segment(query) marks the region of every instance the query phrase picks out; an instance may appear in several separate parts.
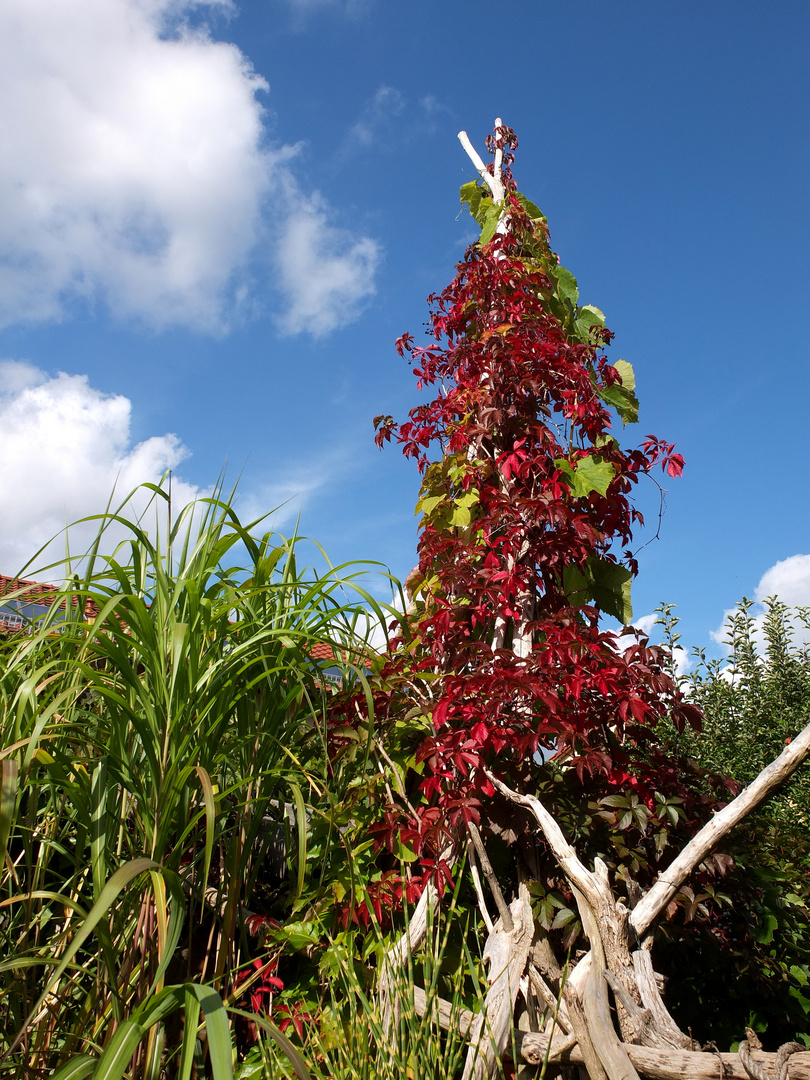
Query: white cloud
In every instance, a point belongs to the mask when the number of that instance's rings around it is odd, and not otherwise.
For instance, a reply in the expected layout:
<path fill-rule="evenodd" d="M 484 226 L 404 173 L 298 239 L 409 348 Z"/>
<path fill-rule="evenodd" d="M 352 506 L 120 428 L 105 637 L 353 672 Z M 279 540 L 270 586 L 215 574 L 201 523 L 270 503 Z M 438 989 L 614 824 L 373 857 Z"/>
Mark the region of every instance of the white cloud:
<path fill-rule="evenodd" d="M 285 313 L 278 321 L 283 332 L 292 334 L 305 329 L 316 337 L 349 323 L 357 317 L 365 302 L 374 292 L 374 274 L 381 258 L 380 247 L 370 238 L 357 237 L 328 223 L 328 205 L 317 195 L 306 201 L 299 200 L 282 229 L 277 258 L 280 288 L 287 301 Z"/>
<path fill-rule="evenodd" d="M 261 523 L 256 526 L 255 532 L 262 533 L 294 525 L 301 514 L 304 506 L 311 496 L 329 482 L 333 474 L 323 467 L 301 465 L 300 462 L 284 469 L 284 480 L 261 485 L 250 491 L 239 493 L 236 502 L 236 509 L 243 524 L 247 525 L 261 518 Z"/>
<path fill-rule="evenodd" d="M 790 606 L 810 605 L 810 554 L 797 554 L 779 562 L 767 570 L 760 580 L 755 592 L 754 599 L 760 603 L 774 595 Z"/>
<path fill-rule="evenodd" d="M 754 638 L 759 646 L 763 646 L 765 641 L 763 625 L 764 621 L 763 601 L 774 596 L 789 607 L 810 606 L 810 554 L 796 554 L 778 562 L 764 572 L 751 598 L 756 602 L 750 613 L 754 621 Z M 729 609 L 724 612 L 722 623 L 711 635 L 716 642 L 724 645 L 728 636 L 728 621 L 737 609 Z M 810 644 L 810 634 L 807 628 L 794 621 L 796 642 L 803 641 Z"/>
<path fill-rule="evenodd" d="M 368 147 L 374 143 L 380 130 L 388 127 L 393 119 L 401 115 L 405 107 L 405 96 L 395 87 L 382 85 L 365 108 L 359 120 L 350 128 L 345 144 L 345 152 L 350 152 L 358 146 Z"/>
<path fill-rule="evenodd" d="M 296 148 L 268 148 L 260 95 L 269 88 L 235 45 L 213 40 L 205 29 L 182 25 L 182 16 L 195 7 L 229 7 L 207 0 L 29 0 L 0 6 L 0 287 L 0 324 L 62 318 L 76 300 L 101 305 L 120 317 L 141 319 L 155 326 L 181 325 L 221 333 L 249 300 L 253 256 L 280 230 L 267 227 L 269 194 L 284 189 L 285 205 L 297 207 L 285 233 L 345 264 L 339 285 L 298 296 L 301 278 L 291 275 L 284 284 L 292 306 L 309 313 L 320 297 L 328 310 L 313 313 L 317 333 L 335 325 L 335 295 L 340 294 L 349 312 L 370 290 L 372 240 L 348 240 L 328 224 L 324 201 L 300 192 L 290 167 Z M 321 227 L 320 235 L 300 228 L 301 220 Z M 308 330 L 310 324 L 289 322 L 288 330 Z M 312 262 L 315 253 L 302 251 L 300 259 Z"/>
<path fill-rule="evenodd" d="M 356 17 L 367 12 L 371 6 L 373 0 L 288 0 L 290 7 L 297 16 L 305 17 L 319 10 L 327 8 L 333 8 L 351 17 Z"/>
<path fill-rule="evenodd" d="M 60 373 L 52 378 L 28 363 L 6 360 L 0 366 L 0 573 L 16 574 L 42 546 L 72 521 L 104 510 L 114 489 L 118 503 L 142 482 L 158 482 L 166 469 L 174 469 L 188 453 L 174 434 L 155 436 L 132 447 L 129 436 L 131 405 L 126 397 L 102 393 L 90 386 L 86 376 Z M 98 523 L 90 523 L 70 532 L 72 553 L 82 553 L 98 529 Z M 199 493 L 196 488 L 175 478 L 171 489 L 176 512 Z M 64 536 L 36 561 L 41 566 L 64 555 Z M 142 491 L 129 513 L 142 512 L 148 498 Z"/>
<path fill-rule="evenodd" d="M 432 95 L 424 96 L 416 102 L 410 101 L 402 91 L 384 83 L 365 104 L 356 122 L 350 126 L 336 154 L 336 161 L 343 166 L 356 168 L 357 154 L 373 148 L 375 152 L 386 151 L 402 154 L 406 147 L 411 147 L 415 144 L 424 145 L 425 138 L 437 131 L 437 118 L 444 114 L 452 117 L 452 111 Z"/>

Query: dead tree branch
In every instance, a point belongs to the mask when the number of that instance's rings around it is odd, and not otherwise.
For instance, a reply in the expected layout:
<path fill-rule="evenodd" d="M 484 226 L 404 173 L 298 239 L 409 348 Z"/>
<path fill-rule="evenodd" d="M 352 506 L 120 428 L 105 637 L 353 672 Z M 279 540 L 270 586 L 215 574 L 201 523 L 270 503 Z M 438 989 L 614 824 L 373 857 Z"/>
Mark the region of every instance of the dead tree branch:
<path fill-rule="evenodd" d="M 659 878 L 630 914 L 630 926 L 639 939 L 643 938 L 666 908 L 688 876 L 731 830 L 746 817 L 783 783 L 787 780 L 810 754 L 810 723 L 785 749 L 778 758 L 765 768 L 753 782 L 719 812 L 703 827 Z"/>

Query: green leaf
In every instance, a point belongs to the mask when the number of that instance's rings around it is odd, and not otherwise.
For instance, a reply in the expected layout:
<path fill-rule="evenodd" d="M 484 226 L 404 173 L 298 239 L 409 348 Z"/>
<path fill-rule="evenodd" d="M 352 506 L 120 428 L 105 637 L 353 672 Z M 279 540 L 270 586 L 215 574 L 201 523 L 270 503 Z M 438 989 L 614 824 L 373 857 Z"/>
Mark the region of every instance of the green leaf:
<path fill-rule="evenodd" d="M 591 456 L 587 456 L 578 460 L 575 467 L 575 495 L 586 495 L 595 490 L 604 496 L 607 492 L 608 486 L 614 478 L 615 470 L 612 463 L 599 460 Z"/>
<path fill-rule="evenodd" d="M 625 390 L 630 391 L 635 390 L 636 384 L 635 376 L 633 368 L 631 364 L 625 360 L 619 359 L 612 365 L 619 373 L 622 379 L 622 385 Z"/>
<path fill-rule="evenodd" d="M 482 229 L 479 241 L 481 245 L 487 244 L 495 235 L 500 218 L 502 209 L 502 204 L 489 203 L 484 212 Z"/>
<path fill-rule="evenodd" d="M 531 201 L 521 194 L 517 192 L 516 197 L 518 202 L 527 214 L 533 220 L 540 220 L 545 223 L 547 220 L 538 207 Z"/>
<path fill-rule="evenodd" d="M 85 1080 L 93 1071 L 97 1064 L 97 1060 L 84 1055 L 73 1058 L 53 1074 L 52 1073 L 51 1080 Z"/>
<path fill-rule="evenodd" d="M 610 462 L 599 460 L 593 456 L 589 455 L 580 459 L 573 465 L 565 459 L 557 459 L 554 464 L 565 474 L 571 488 L 572 494 L 576 497 L 585 497 L 593 491 L 597 491 L 600 495 L 606 495 L 608 487 L 615 475 L 614 466 Z"/>
<path fill-rule="evenodd" d="M 417 860 L 419 857 L 414 851 L 402 842 L 398 835 L 395 840 L 395 853 L 399 859 L 405 863 L 411 863 Z"/>
<path fill-rule="evenodd" d="M 591 556 L 584 571 L 576 567 L 567 567 L 563 572 L 563 588 L 573 606 L 582 606 L 591 601 L 604 613 L 611 615 L 624 625 L 629 624 L 632 620 L 631 588 L 632 574 L 625 566 Z"/>
<path fill-rule="evenodd" d="M 422 513 L 428 516 L 432 513 L 435 508 L 445 500 L 445 494 L 435 496 L 428 496 L 421 499 L 417 502 L 416 511 L 417 514 Z"/>
<path fill-rule="evenodd" d="M 614 364 L 622 379 L 622 384 L 616 383 L 609 387 L 596 387 L 599 397 L 609 405 L 616 409 L 624 425 L 638 422 L 639 403 L 635 393 L 635 376 L 631 365 L 626 361 L 618 360 Z"/>
<path fill-rule="evenodd" d="M 556 914 L 551 925 L 552 930 L 561 928 L 569 924 L 577 917 L 575 912 L 568 908 L 562 907 Z"/>
<path fill-rule="evenodd" d="M 483 225 L 483 214 L 480 203 L 488 201 L 486 197 L 486 192 L 482 185 L 477 181 L 472 181 L 461 186 L 460 193 L 460 201 L 467 204 L 471 214 L 480 227 Z"/>
<path fill-rule="evenodd" d="M 478 505 L 479 499 L 479 492 L 474 489 L 467 492 L 454 502 L 454 509 L 449 520 L 450 525 L 454 527 L 466 527 L 470 525 L 474 514 L 474 507 Z"/>
<path fill-rule="evenodd" d="M 579 295 L 577 281 L 573 274 L 562 266 L 558 266 L 549 268 L 548 274 L 557 284 L 557 293 L 562 300 L 570 300 L 572 305 L 576 305 Z"/>
<path fill-rule="evenodd" d="M 472 181 L 462 186 L 460 190 L 461 202 L 467 204 L 473 217 L 482 229 L 479 241 L 482 245 L 488 243 L 495 234 L 503 205 L 494 203 L 489 196 L 489 191 L 476 181 Z"/>
<path fill-rule="evenodd" d="M 614 808 L 627 808 L 630 804 L 627 797 L 623 795 L 613 795 L 602 798 L 600 801 L 601 804 Z"/>
<path fill-rule="evenodd" d="M 288 943 L 293 950 L 300 950 L 317 943 L 320 938 L 317 928 L 310 922 L 301 921 L 288 923 L 273 932 L 273 937 Z"/>
<path fill-rule="evenodd" d="M 628 625 L 632 620 L 633 615 L 631 597 L 632 572 L 622 565 L 595 559 L 593 578 L 593 600 L 601 611 L 614 617 L 623 625 Z"/>
<path fill-rule="evenodd" d="M 778 921 L 774 915 L 766 914 L 757 930 L 755 937 L 756 941 L 761 944 L 768 944 L 772 942 L 774 933 L 778 926 Z"/>
<path fill-rule="evenodd" d="M 592 305 L 584 305 L 578 309 L 575 324 L 577 331 L 584 342 L 589 343 L 591 328 L 595 325 L 603 328 L 605 324 L 605 317 L 601 310 Z"/>

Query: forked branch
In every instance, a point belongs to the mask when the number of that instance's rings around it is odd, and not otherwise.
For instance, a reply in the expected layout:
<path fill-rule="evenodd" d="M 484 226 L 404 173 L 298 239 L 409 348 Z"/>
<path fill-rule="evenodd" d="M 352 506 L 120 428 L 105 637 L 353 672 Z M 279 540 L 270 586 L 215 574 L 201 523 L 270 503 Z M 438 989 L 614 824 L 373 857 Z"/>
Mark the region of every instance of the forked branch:
<path fill-rule="evenodd" d="M 810 724 L 808 724 L 774 761 L 763 770 L 756 779 L 718 813 L 703 827 L 665 871 L 630 914 L 630 925 L 639 940 L 648 932 L 673 898 L 687 877 L 732 829 L 743 820 L 772 793 L 787 780 L 810 754 Z"/>

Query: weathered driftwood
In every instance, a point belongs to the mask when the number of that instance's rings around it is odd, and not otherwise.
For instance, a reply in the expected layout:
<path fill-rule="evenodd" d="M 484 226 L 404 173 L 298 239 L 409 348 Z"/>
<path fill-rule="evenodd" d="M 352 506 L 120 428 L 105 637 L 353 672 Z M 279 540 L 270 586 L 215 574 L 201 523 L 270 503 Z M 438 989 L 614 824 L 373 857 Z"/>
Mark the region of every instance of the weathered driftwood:
<path fill-rule="evenodd" d="M 518 898 L 509 906 L 511 929 L 507 930 L 503 920 L 499 919 L 486 942 L 483 955 L 489 966 L 490 986 L 485 998 L 484 1009 L 475 1022 L 462 1080 L 479 1080 L 493 1073 L 495 1064 L 504 1054 L 512 1032 L 515 1004 L 534 937 L 534 922 L 528 891 L 525 885 L 521 885 Z"/>
<path fill-rule="evenodd" d="M 744 819 L 772 793 L 787 780 L 810 754 L 810 724 L 808 724 L 774 761 L 769 765 L 740 794 L 713 817 L 697 834 L 663 873 L 630 914 L 630 926 L 638 938 L 642 939 L 660 916 L 688 876 L 732 829 Z"/>
<path fill-rule="evenodd" d="M 539 992 L 550 1011 L 565 1032 L 571 1032 L 582 1053 L 586 1070 L 590 1080 L 609 1080 L 592 1041 L 585 1014 L 578 996 L 567 981 L 551 956 L 550 946 L 547 951 L 542 949 L 534 949 L 534 957 L 543 965 L 545 973 L 550 977 L 558 988 L 557 1000 L 544 982 L 538 976 L 533 966 L 529 968 L 530 981 L 535 992 Z M 548 945 L 547 938 L 541 944 Z"/>
<path fill-rule="evenodd" d="M 720 1080 L 721 1075 L 726 1080 L 751 1080 L 739 1053 L 692 1051 L 647 1047 L 631 1044 L 623 1044 L 637 1073 L 652 1080 Z M 528 1064 L 540 1065 L 544 1061 L 549 1044 L 548 1035 L 541 1033 L 514 1031 L 518 1059 Z M 443 1029 L 456 1026 L 463 1036 L 468 1036 L 476 1023 L 477 1015 L 469 1010 L 456 1008 L 445 1000 L 431 1001 Z M 567 1046 L 570 1037 L 559 1028 L 551 1041 L 551 1053 L 548 1059 L 567 1064 L 584 1065 L 585 1059 L 580 1046 Z M 766 1052 L 760 1049 L 750 1049 L 746 1046 L 742 1055 L 770 1080 L 777 1080 L 779 1054 Z M 810 1080 L 810 1051 L 801 1049 L 787 1059 L 790 1080 Z M 414 1002 L 417 1013 L 423 1015 L 427 1009 L 427 997 L 423 989 L 414 987 Z M 511 1051 L 511 1038 L 504 1047 L 508 1055 Z"/>
<path fill-rule="evenodd" d="M 713 1053 L 656 1048 L 625 1044 L 628 1055 L 637 1073 L 652 1080 L 721 1080 L 752 1080 L 738 1053 Z M 534 1064 L 542 1064 L 548 1043 L 546 1035 L 531 1033 L 516 1033 L 516 1043 L 521 1059 Z M 789 1058 L 789 1080 L 810 1080 L 810 1052 L 804 1051 Z M 769 1080 L 776 1080 L 778 1074 L 776 1070 L 777 1054 L 756 1050 L 750 1052 L 750 1061 L 766 1070 L 764 1074 Z M 559 1053 L 557 1060 L 567 1064 L 584 1064 L 584 1058 L 578 1046 Z"/>
<path fill-rule="evenodd" d="M 651 986 L 645 986 L 645 999 L 641 995 L 630 950 L 629 910 L 613 895 L 606 865 L 597 857 L 592 872 L 583 864 L 574 848 L 569 844 L 555 819 L 536 797 L 515 792 L 489 772 L 489 778 L 499 792 L 515 803 L 527 807 L 532 813 L 573 890 L 594 958 L 595 968 L 591 968 L 591 960 L 587 957 L 582 960 L 570 979 L 582 999 L 589 1025 L 596 1024 L 597 1028 L 591 1030 L 591 1039 L 610 1080 L 633 1079 L 633 1070 L 620 1048 L 610 1020 L 606 986 L 601 975 L 608 970 L 624 993 L 617 1000 L 617 1013 L 623 1041 L 692 1048 L 691 1040 L 678 1027 L 667 1011 L 654 980 Z"/>

